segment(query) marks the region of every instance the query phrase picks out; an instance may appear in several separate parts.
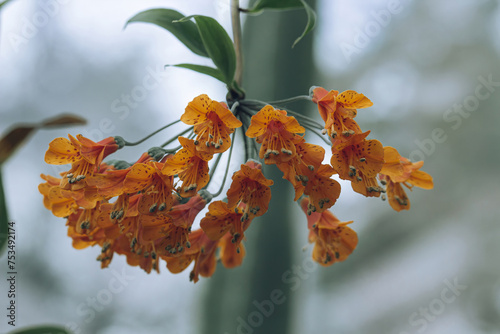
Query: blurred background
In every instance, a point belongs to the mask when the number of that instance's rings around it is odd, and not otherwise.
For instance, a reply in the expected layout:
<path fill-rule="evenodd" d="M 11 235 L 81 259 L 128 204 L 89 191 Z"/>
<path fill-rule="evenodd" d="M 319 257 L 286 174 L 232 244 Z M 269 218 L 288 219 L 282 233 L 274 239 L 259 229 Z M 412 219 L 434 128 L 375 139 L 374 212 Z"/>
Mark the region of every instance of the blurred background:
<path fill-rule="evenodd" d="M 358 247 L 346 261 L 324 269 L 312 263 L 306 218 L 293 201 L 293 187 L 280 180 L 282 174 L 271 168 L 265 172 L 275 180 L 271 210 L 253 223 L 247 236 L 247 256 L 241 267 L 229 271 L 219 264 L 213 277 L 193 284 L 188 279 L 190 269 L 173 276 L 162 266 L 160 275 L 128 266 L 124 258 L 116 255 L 108 269 L 101 270 L 95 259 L 101 250 L 94 248 L 76 251 L 66 235 L 65 221 L 46 210 L 37 189 L 40 173 L 55 175 L 67 168 L 45 165 L 43 157 L 51 139 L 79 133 L 96 141 L 118 134 L 133 142 L 181 116 L 188 102 L 202 92 L 219 101 L 225 100 L 225 86 L 210 78 L 181 69 L 163 68 L 165 64 L 188 63 L 211 64 L 205 59 L 194 55 L 170 34 L 154 25 L 135 23 L 123 29 L 126 21 L 140 11 L 158 7 L 173 8 L 187 15 L 200 14 L 214 17 L 229 30 L 229 0 L 148 0 L 142 1 L 16 0 L 2 8 L 0 23 L 0 133 L 4 133 L 15 123 L 37 121 L 68 111 L 88 119 L 84 127 L 39 132 L 2 167 L 10 219 L 17 223 L 18 327 L 44 323 L 60 324 L 78 333 L 324 333 L 500 333 L 500 242 L 498 177 L 500 106 L 500 4 L 494 0 L 430 1 L 385 0 L 369 1 L 324 0 L 308 1 L 318 12 L 317 28 L 292 50 L 290 45 L 302 33 L 306 17 L 304 11 L 270 12 L 246 18 L 244 31 L 246 70 L 243 82 L 249 97 L 266 101 L 306 94 L 312 84 L 341 91 L 353 88 L 372 99 L 375 106 L 359 111 L 357 121 L 370 135 L 415 161 L 425 160 L 423 170 L 434 176 L 435 188 L 427 191 L 417 188 L 409 194 L 412 210 L 397 213 L 385 202 L 353 193 L 347 182 L 332 211 L 342 221 L 352 220 L 359 237 Z M 148 148 L 163 142 L 168 134 L 162 134 L 143 145 L 117 152 L 117 158 L 132 161 Z M 306 104 L 293 107 L 318 119 L 315 105 Z M 279 303 L 268 304 L 276 290 L 282 293 Z M 0 294 L 7 292 L 6 280 L 1 279 Z M 237 167 L 242 158 L 236 154 L 231 163 Z M 11 330 L 3 319 L 0 332 Z M 321 145 L 316 137 L 307 140 Z M 0 266 L 6 268 L 4 254 Z"/>

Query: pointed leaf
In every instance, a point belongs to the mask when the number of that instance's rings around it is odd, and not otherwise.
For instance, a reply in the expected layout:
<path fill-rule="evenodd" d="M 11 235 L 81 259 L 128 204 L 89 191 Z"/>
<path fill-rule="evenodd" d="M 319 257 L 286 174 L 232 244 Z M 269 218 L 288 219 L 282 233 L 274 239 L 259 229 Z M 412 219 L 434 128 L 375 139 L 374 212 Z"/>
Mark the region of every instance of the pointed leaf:
<path fill-rule="evenodd" d="M 292 48 L 308 33 L 312 30 L 314 29 L 316 22 L 316 14 L 314 10 L 304 1 L 306 0 L 300 0 L 306 12 L 308 21 L 305 29 L 301 36 L 297 38 L 292 46 Z"/>
<path fill-rule="evenodd" d="M 224 78 L 224 82 L 229 86 L 233 83 L 236 66 L 236 56 L 233 43 L 225 30 L 215 19 L 206 16 L 196 15 L 194 17 L 204 45 L 209 56 L 220 71 Z"/>
<path fill-rule="evenodd" d="M 86 124 L 86 120 L 78 116 L 69 114 L 62 114 L 50 119 L 44 121 L 41 125 L 41 127 L 46 128 L 63 126 L 78 125 L 84 125 Z"/>
<path fill-rule="evenodd" d="M 178 21 L 186 16 L 174 10 L 158 8 L 159 9 L 152 9 L 139 13 L 133 17 L 126 23 L 125 27 L 129 24 L 135 22 L 142 22 L 155 24 L 169 31 L 180 41 L 194 53 L 204 57 L 208 57 L 208 54 L 205 48 L 198 30 L 195 23 L 191 21 Z"/>
<path fill-rule="evenodd" d="M 207 66 L 193 64 L 189 64 L 183 63 L 184 64 L 168 65 L 166 66 L 171 66 L 189 69 L 200 73 L 208 75 L 222 82 L 226 82 L 224 76 L 220 70 L 219 69 Z"/>
<path fill-rule="evenodd" d="M 288 9 L 299 8 L 303 7 L 303 5 L 300 0 L 259 0 L 254 6 L 253 8 L 249 10 L 249 13 L 257 13 L 265 9 Z"/>

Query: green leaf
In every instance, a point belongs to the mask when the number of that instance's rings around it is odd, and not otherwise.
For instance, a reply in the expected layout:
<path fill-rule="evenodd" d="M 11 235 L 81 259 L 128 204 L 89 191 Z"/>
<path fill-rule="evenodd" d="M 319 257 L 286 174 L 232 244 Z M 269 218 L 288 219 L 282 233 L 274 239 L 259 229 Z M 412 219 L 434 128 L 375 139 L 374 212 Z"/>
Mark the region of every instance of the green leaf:
<path fill-rule="evenodd" d="M 64 328 L 65 327 L 50 325 L 44 325 L 40 326 L 36 326 L 23 328 L 9 332 L 9 334 L 70 334 L 72 333 Z"/>
<path fill-rule="evenodd" d="M 166 66 L 171 66 L 183 68 L 188 69 L 204 74 L 208 75 L 222 82 L 225 82 L 225 78 L 221 71 L 219 69 L 207 66 L 192 64 L 187 64 L 183 63 L 183 64 L 172 65 L 168 65 Z"/>
<path fill-rule="evenodd" d="M 209 56 L 220 71 L 224 78 L 224 82 L 229 86 L 233 83 L 236 67 L 236 56 L 233 43 L 226 31 L 216 20 L 210 17 L 198 15 L 192 17 L 194 17 L 204 45 Z"/>
<path fill-rule="evenodd" d="M 5 195 L 3 187 L 3 186 L 1 166 L 0 164 L 0 257 L 3 253 L 7 242 L 8 222 L 8 216 Z"/>
<path fill-rule="evenodd" d="M 260 12 L 265 9 L 288 9 L 299 8 L 303 7 L 303 5 L 300 0 L 258 0 L 254 7 L 247 12 L 252 13 L 256 13 Z"/>
<path fill-rule="evenodd" d="M 201 56 L 205 57 L 209 56 L 203 42 L 199 31 L 194 22 L 190 21 L 178 21 L 186 16 L 174 10 L 157 8 L 159 9 L 152 9 L 145 11 L 139 13 L 126 22 L 125 28 L 129 24 L 135 22 L 142 22 L 155 24 L 169 31 L 180 41 L 194 53 Z"/>
<path fill-rule="evenodd" d="M 307 34 L 312 30 L 314 29 L 316 22 L 316 14 L 314 10 L 304 1 L 306 0 L 300 0 L 306 12 L 308 21 L 305 29 L 301 36 L 298 37 L 295 41 L 292 46 L 292 48 Z"/>

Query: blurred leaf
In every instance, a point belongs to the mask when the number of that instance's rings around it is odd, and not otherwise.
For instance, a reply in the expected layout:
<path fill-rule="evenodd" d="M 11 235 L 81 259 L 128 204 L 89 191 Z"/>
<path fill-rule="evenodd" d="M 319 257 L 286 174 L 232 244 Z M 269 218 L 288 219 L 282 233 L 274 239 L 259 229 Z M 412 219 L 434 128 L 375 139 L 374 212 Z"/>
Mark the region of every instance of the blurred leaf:
<path fill-rule="evenodd" d="M 36 326 L 30 327 L 9 332 L 9 334 L 71 334 L 71 332 L 67 330 L 63 327 L 59 326 L 44 325 L 42 326 Z"/>
<path fill-rule="evenodd" d="M 194 53 L 201 56 L 205 57 L 209 56 L 203 42 L 195 23 L 191 21 L 179 21 L 186 16 L 174 10 L 168 9 L 160 9 L 152 9 L 139 13 L 133 17 L 126 23 L 125 27 L 132 22 L 142 22 L 155 24 L 169 31 L 180 41 Z"/>
<path fill-rule="evenodd" d="M 208 75 L 222 82 L 225 82 L 225 78 L 221 71 L 219 69 L 207 66 L 192 64 L 187 64 L 182 64 L 172 65 L 171 66 L 189 69 L 200 73 Z"/>
<path fill-rule="evenodd" d="M 78 116 L 73 115 L 69 114 L 63 114 L 50 119 L 46 120 L 42 123 L 41 127 L 45 128 L 56 127 L 64 126 L 77 125 L 84 125 L 86 124 L 86 120 Z"/>
<path fill-rule="evenodd" d="M 220 71 L 224 77 L 224 81 L 228 86 L 232 85 L 236 68 L 236 56 L 233 43 L 226 31 L 216 20 L 210 17 L 198 15 L 192 17 L 194 17 L 204 45 L 210 58 L 211 58 L 215 65 Z"/>
<path fill-rule="evenodd" d="M 0 139 L 0 165 L 6 161 L 25 141 L 35 130 L 42 128 L 48 128 L 61 127 L 75 125 L 82 125 L 87 123 L 83 118 L 69 114 L 63 114 L 37 124 L 23 124 L 16 126 L 9 131 L 4 137 Z"/>
<path fill-rule="evenodd" d="M 8 132 L 0 141 L 0 165 L 5 162 L 26 139 L 37 127 L 35 124 L 31 126 L 23 126 L 17 127 Z"/>
<path fill-rule="evenodd" d="M 0 9 L 2 9 L 4 5 L 10 2 L 12 0 L 6 0 L 0 3 Z"/>
<path fill-rule="evenodd" d="M 1 167 L 0 165 L 0 256 L 2 255 L 5 249 L 5 246 L 7 242 L 8 222 L 8 216 L 6 203 L 4 191 L 3 187 L 3 183 Z"/>
<path fill-rule="evenodd" d="M 316 22 L 316 14 L 314 10 L 304 1 L 306 0 L 300 0 L 303 5 L 307 15 L 307 19 L 308 19 L 306 27 L 302 35 L 297 38 L 292 46 L 292 48 L 307 34 L 312 30 L 314 29 Z"/>
<path fill-rule="evenodd" d="M 258 0 L 254 7 L 248 11 L 250 12 L 248 13 L 257 13 L 265 9 L 290 9 L 303 7 L 303 5 L 300 0 Z"/>

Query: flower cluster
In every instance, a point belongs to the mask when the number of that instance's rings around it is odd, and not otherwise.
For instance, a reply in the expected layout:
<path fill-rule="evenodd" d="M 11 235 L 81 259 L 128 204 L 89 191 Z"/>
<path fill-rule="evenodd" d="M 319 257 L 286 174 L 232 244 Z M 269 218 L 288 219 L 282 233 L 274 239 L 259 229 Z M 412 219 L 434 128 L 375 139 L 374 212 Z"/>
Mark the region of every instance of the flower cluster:
<path fill-rule="evenodd" d="M 296 200 L 307 215 L 310 242 L 314 244 L 313 259 L 324 266 L 345 260 L 357 246 L 357 234 L 347 225 L 353 222 L 340 222 L 329 210 L 340 196 L 341 186 L 332 176 L 351 181 L 353 190 L 365 196 L 372 197 L 387 193 L 390 205 L 397 211 L 410 208 L 409 201 L 401 185 L 429 189 L 433 186 L 431 176 L 419 170 L 424 162 L 412 163 L 391 147 L 383 147 L 379 141 L 366 139 L 370 131 L 362 132 L 355 120 L 357 110 L 371 106 L 371 101 L 362 94 L 351 91 L 340 92 L 313 86 L 310 95 L 269 103 L 253 100 L 230 101 L 230 105 L 212 100 L 207 95 L 200 95 L 188 104 L 180 120 L 191 127 L 175 136 L 160 147 L 152 147 L 134 163 L 113 160 L 106 162 L 102 161 L 120 148 L 138 144 L 179 121 L 175 121 L 136 143 L 130 143 L 120 137 L 111 137 L 96 143 L 82 136 L 53 139 L 45 156 L 46 163 L 60 165 L 71 164 L 71 168 L 59 178 L 41 175 L 46 182 L 39 185 L 39 190 L 44 197 L 44 204 L 55 216 L 67 218 L 68 233 L 77 249 L 100 245 L 101 251 L 97 258 L 103 268 L 108 266 L 115 253 L 125 256 L 130 265 L 139 266 L 147 272 L 159 271 L 159 261 L 164 260 L 169 271 L 173 273 L 182 272 L 194 261 L 190 277 L 195 283 L 200 276 L 209 277 L 214 273 L 218 259 L 227 269 L 240 265 L 245 255 L 245 232 L 255 218 L 264 215 L 269 207 L 273 182 L 265 177 L 262 171 L 262 163 L 276 166 L 293 187 Z M 224 198 L 215 200 L 223 191 L 231 162 L 236 130 L 242 132 L 245 159 L 238 170 L 233 172 L 231 183 Z M 274 108 L 296 99 L 304 99 L 316 103 L 324 125 L 291 110 Z M 223 154 L 228 151 L 227 164 L 219 191 L 210 194 L 208 188 Z M 330 147 L 332 154 L 330 164 L 325 163 L 325 148 L 305 141 L 306 130 L 321 137 Z M 192 230 L 193 223 L 208 203 L 208 211 L 200 220 L 200 228 Z M 171 150 L 164 147 L 177 140 L 180 145 Z"/>

